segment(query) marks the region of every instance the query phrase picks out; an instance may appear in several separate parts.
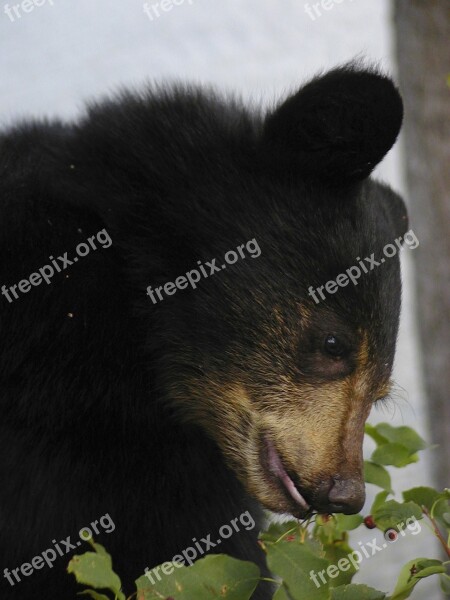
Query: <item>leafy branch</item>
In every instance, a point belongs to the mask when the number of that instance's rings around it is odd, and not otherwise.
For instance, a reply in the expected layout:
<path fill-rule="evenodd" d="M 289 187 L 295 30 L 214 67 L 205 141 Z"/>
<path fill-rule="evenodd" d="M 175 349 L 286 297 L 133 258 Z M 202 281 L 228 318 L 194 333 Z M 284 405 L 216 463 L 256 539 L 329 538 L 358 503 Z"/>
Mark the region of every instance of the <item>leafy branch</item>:
<path fill-rule="evenodd" d="M 423 578 L 439 575 L 443 592 L 450 595 L 450 577 L 447 571 L 450 561 L 444 562 L 436 558 L 414 558 L 401 568 L 396 586 L 390 595 L 361 584 L 352 583 L 353 576 L 359 569 L 359 557 L 370 558 L 368 550 L 360 542 L 357 551 L 350 546 L 349 533 L 363 527 L 380 530 L 383 534 L 383 542 L 372 541 L 369 545 L 373 552 L 386 548 L 388 543 L 408 534 L 420 531 L 419 521 L 425 517 L 431 524 L 431 529 L 450 559 L 450 547 L 442 532 L 446 531 L 450 538 L 450 490 L 438 491 L 429 487 L 417 487 L 403 492 L 403 503 L 390 498 L 393 493 L 390 475 L 386 467 L 393 466 L 400 468 L 418 461 L 418 453 L 428 447 L 414 429 L 381 423 L 376 426 L 366 425 L 366 432 L 377 444 L 369 460 L 365 462 L 365 482 L 378 486 L 381 490 L 373 502 L 370 515 L 317 515 L 305 522 L 291 520 L 283 523 L 272 523 L 266 531 L 260 534 L 259 544 L 265 553 L 267 565 L 275 579 L 261 577 L 259 569 L 255 564 L 223 555 L 208 555 L 188 567 L 178 564 L 170 570 L 171 574 L 160 579 L 151 586 L 148 577 L 142 576 L 136 582 L 137 590 L 128 600 L 242 600 L 249 600 L 260 581 L 269 582 L 278 586 L 272 600 L 404 600 L 409 598 L 415 587 Z M 93 551 L 72 558 L 67 569 L 81 585 L 90 586 L 80 593 L 95 600 L 126 600 L 120 579 L 112 567 L 112 559 L 102 546 L 92 542 Z"/>

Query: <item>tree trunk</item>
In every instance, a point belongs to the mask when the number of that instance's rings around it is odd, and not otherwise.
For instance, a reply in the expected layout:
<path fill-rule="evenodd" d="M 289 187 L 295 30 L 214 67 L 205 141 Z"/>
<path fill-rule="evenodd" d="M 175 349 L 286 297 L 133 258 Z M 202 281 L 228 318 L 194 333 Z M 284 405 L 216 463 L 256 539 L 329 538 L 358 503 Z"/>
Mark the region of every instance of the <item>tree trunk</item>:
<path fill-rule="evenodd" d="M 425 383 L 429 400 L 429 416 L 433 440 L 439 447 L 436 451 L 435 478 L 440 487 L 449 487 L 450 437 L 450 88 L 448 79 L 450 71 L 450 0 L 394 0 L 395 11 L 396 45 L 400 85 L 405 105 L 404 138 L 405 142 L 406 168 L 411 224 L 421 244 L 415 251 L 419 327 L 424 368 Z"/>

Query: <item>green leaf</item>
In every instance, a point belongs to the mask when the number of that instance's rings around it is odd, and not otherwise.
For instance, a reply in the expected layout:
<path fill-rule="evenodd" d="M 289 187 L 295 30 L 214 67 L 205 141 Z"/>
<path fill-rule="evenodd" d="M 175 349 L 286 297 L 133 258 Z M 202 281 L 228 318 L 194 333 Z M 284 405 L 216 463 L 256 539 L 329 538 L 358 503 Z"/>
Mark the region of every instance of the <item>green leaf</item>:
<path fill-rule="evenodd" d="M 208 555 L 188 567 L 175 563 L 166 563 L 148 572 L 149 577 L 143 576 L 136 581 L 139 600 L 159 600 L 172 597 L 178 600 L 211 600 L 219 598 L 226 600 L 248 600 L 252 595 L 259 581 L 260 573 L 258 567 L 251 562 L 243 561 L 224 555 Z"/>
<path fill-rule="evenodd" d="M 364 521 L 363 517 L 359 514 L 351 515 L 337 514 L 335 515 L 336 523 L 336 530 L 339 532 L 344 532 L 353 530 L 360 526 Z"/>
<path fill-rule="evenodd" d="M 336 587 L 351 583 L 353 577 L 357 571 L 353 564 L 348 560 L 348 556 L 352 553 L 353 549 L 349 546 L 347 542 L 336 542 L 324 545 L 325 557 L 330 563 L 329 571 L 327 573 L 330 587 Z"/>
<path fill-rule="evenodd" d="M 377 432 L 387 439 L 390 442 L 399 444 L 407 448 L 411 454 L 413 454 L 428 447 L 428 444 L 411 428 L 406 426 L 394 427 L 387 423 L 381 423 L 376 426 Z"/>
<path fill-rule="evenodd" d="M 367 435 L 368 435 L 376 442 L 377 446 L 382 445 L 388 442 L 389 440 L 385 437 L 379 433 L 376 426 L 374 426 L 368 423 L 366 423 L 365 427 L 365 431 Z"/>
<path fill-rule="evenodd" d="M 444 497 L 449 500 L 450 500 L 450 488 L 443 488 L 445 489 L 441 492 L 443 496 Z"/>
<path fill-rule="evenodd" d="M 84 595 L 88 596 L 94 600 L 110 600 L 110 598 L 109 598 L 103 594 L 98 593 L 93 590 L 86 590 L 77 594 L 81 596 Z"/>
<path fill-rule="evenodd" d="M 448 500 L 444 497 L 445 498 L 438 499 L 432 508 L 432 515 L 438 523 L 444 530 L 448 530 L 450 527 L 450 505 Z"/>
<path fill-rule="evenodd" d="M 423 486 L 421 487 L 417 487 L 403 492 L 403 497 L 405 501 L 411 501 L 415 502 L 418 506 L 425 506 L 430 511 L 436 501 L 442 498 L 442 494 L 432 488 Z"/>
<path fill-rule="evenodd" d="M 449 576 L 445 574 L 441 574 L 440 577 L 440 585 L 441 589 L 445 595 L 450 595 L 450 578 Z"/>
<path fill-rule="evenodd" d="M 314 537 L 319 540 L 321 544 L 331 543 L 335 540 L 339 540 L 343 537 L 343 533 L 337 530 L 337 523 L 335 515 L 317 515 L 315 520 L 316 525 L 313 532 Z M 323 556 L 323 551 L 321 555 Z"/>
<path fill-rule="evenodd" d="M 376 485 L 381 488 L 388 491 L 388 492 L 392 493 L 390 473 L 382 466 L 369 461 L 364 461 L 364 471 L 365 479 L 366 483 L 370 483 Z"/>
<path fill-rule="evenodd" d="M 310 538 L 306 538 L 303 544 L 307 549 L 316 556 L 320 558 L 323 558 L 323 548 L 322 544 L 319 539 L 318 540 L 315 536 Z"/>
<path fill-rule="evenodd" d="M 404 600 L 410 597 L 412 591 L 415 586 L 419 582 L 421 578 L 427 577 L 432 575 L 446 572 L 442 562 L 435 559 L 418 558 L 408 562 L 402 569 L 396 586 L 393 593 L 389 598 L 389 600 Z"/>
<path fill-rule="evenodd" d="M 371 456 L 372 461 L 380 465 L 391 465 L 397 467 L 403 467 L 411 463 L 417 462 L 418 458 L 415 454 L 411 454 L 407 447 L 398 443 L 387 443 L 375 449 Z"/>
<path fill-rule="evenodd" d="M 125 600 L 124 594 L 120 591 L 121 587 L 121 582 L 119 578 L 112 568 L 112 561 L 110 556 L 101 545 L 94 544 L 95 552 L 87 552 L 82 555 L 77 555 L 73 556 L 68 565 L 67 571 L 75 576 L 78 583 L 90 586 L 96 589 L 107 589 L 113 592 L 117 596 L 118 600 Z"/>
<path fill-rule="evenodd" d="M 286 589 L 282 584 L 274 595 L 272 600 L 291 600 L 291 598 L 288 593 Z"/>
<path fill-rule="evenodd" d="M 332 589 L 331 600 L 383 600 L 387 597 L 384 593 L 364 585 L 356 584 L 351 584 Z"/>
<path fill-rule="evenodd" d="M 270 571 L 282 578 L 284 584 L 293 600 L 325 600 L 329 600 L 329 592 L 328 577 L 326 583 L 322 583 L 319 577 L 320 572 L 327 569 L 329 565 L 328 561 L 313 554 L 305 545 L 297 544 L 271 544 L 267 546 L 267 563 Z M 317 584 L 314 583 L 314 576 L 311 574 L 315 575 Z"/>
<path fill-rule="evenodd" d="M 407 529 L 408 524 L 414 523 L 414 519 L 418 520 L 422 518 L 422 511 L 420 507 L 413 502 L 400 503 L 394 500 L 389 500 L 380 505 L 372 516 L 378 528 L 384 531 L 391 528 L 400 531 Z"/>
<path fill-rule="evenodd" d="M 390 492 L 386 491 L 382 491 L 377 494 L 372 504 L 371 509 L 371 513 L 373 516 L 373 513 L 377 511 L 380 506 L 385 503 L 388 496 L 389 496 Z"/>
<path fill-rule="evenodd" d="M 110 557 L 110 556 L 106 550 L 101 544 L 97 543 L 92 540 L 89 540 L 89 544 L 91 545 L 95 552 L 96 552 L 101 555 L 108 557 Z"/>

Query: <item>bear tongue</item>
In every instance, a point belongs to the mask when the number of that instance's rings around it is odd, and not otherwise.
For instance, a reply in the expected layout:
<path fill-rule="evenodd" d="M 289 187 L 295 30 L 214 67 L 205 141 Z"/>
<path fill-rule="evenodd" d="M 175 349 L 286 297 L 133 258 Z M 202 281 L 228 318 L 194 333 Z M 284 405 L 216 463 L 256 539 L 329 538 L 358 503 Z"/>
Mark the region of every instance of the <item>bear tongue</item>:
<path fill-rule="evenodd" d="M 269 468 L 274 475 L 279 478 L 294 501 L 304 509 L 309 510 L 309 506 L 300 493 L 292 480 L 287 473 L 282 463 L 279 455 L 272 442 L 266 438 L 268 452 Z"/>

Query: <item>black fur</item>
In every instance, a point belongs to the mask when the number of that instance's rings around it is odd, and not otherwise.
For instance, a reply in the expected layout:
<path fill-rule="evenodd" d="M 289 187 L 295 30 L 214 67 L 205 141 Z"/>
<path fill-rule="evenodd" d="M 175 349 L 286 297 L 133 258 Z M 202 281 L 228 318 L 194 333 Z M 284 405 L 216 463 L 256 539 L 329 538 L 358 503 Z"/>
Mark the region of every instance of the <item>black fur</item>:
<path fill-rule="evenodd" d="M 256 541 L 263 512 L 225 463 L 215 443 L 194 423 L 186 421 L 169 399 L 171 389 L 188 377 L 202 379 L 209 368 L 228 380 L 231 373 L 251 371 L 257 384 L 268 386 L 304 359 L 302 377 L 320 384 L 321 377 L 309 360 L 310 349 L 271 337 L 266 328 L 274 305 L 282 305 L 292 333 L 296 327 L 295 301 L 310 303 L 317 328 L 326 331 L 339 320 L 351 336 L 362 323 L 373 332 L 373 365 L 392 365 L 400 304 L 399 270 L 396 258 L 355 287 L 345 289 L 316 308 L 307 295 L 308 286 L 318 286 L 355 262 L 355 258 L 375 252 L 406 230 L 404 205 L 390 189 L 365 178 L 393 144 L 401 123 L 401 100 L 391 82 L 374 72 L 360 71 L 350 65 L 315 80 L 267 116 L 208 90 L 178 86 L 134 94 L 123 92 L 114 99 L 91 105 L 84 117 L 75 123 L 31 122 L 17 125 L 0 135 L 0 284 L 13 285 L 66 251 L 73 256 L 75 246 L 105 227 L 112 240 L 111 247 L 92 251 L 69 268 L 10 303 L 0 296 L 0 445 L 0 569 L 15 569 L 66 537 L 108 512 L 115 524 L 115 532 L 95 537 L 108 548 L 130 595 L 133 581 L 147 568 L 165 561 L 248 509 L 259 525 L 253 530 L 236 533 L 219 550 L 262 563 L 262 556 Z M 200 283 L 197 290 L 186 289 L 154 305 L 146 294 L 147 285 L 159 286 L 255 237 L 263 253 L 257 260 L 246 259 Z M 71 578 L 65 572 L 69 554 L 12 587 L 0 576 L 2 600 L 75 599 Z M 261 368 L 261 339 L 271 350 L 272 372 Z M 270 590 L 260 590 L 258 599 L 271 597 Z M 187 397 L 185 411 L 195 411 Z"/>

